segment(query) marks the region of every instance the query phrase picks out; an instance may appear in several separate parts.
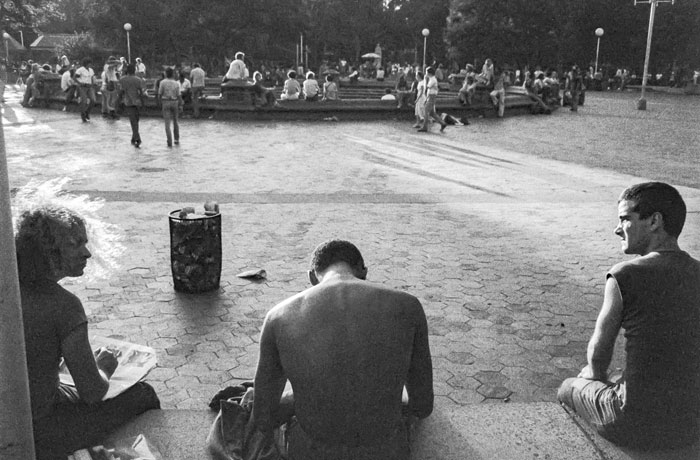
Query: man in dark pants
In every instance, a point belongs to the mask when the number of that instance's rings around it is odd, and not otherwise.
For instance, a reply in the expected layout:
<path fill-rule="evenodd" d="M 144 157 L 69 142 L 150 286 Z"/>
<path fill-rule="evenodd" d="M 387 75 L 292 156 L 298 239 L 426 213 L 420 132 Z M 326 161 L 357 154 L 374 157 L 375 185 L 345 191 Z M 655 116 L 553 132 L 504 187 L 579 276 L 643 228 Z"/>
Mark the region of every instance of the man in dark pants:
<path fill-rule="evenodd" d="M 130 121 L 132 131 L 131 144 L 138 148 L 142 143 L 139 132 L 139 120 L 140 118 L 139 109 L 143 104 L 143 99 L 145 96 L 145 84 L 143 79 L 135 76 L 135 66 L 132 64 L 128 64 L 126 70 L 126 75 L 120 79 L 120 98 L 123 102 Z"/>
<path fill-rule="evenodd" d="M 685 222 L 686 206 L 676 189 L 664 183 L 650 182 L 632 186 L 623 192 L 618 203 L 619 223 L 614 232 L 621 238 L 622 252 L 641 256 L 615 265 L 608 271 L 603 304 L 588 346 L 587 363 L 577 377 L 565 380 L 558 392 L 558 399 L 590 423 L 601 435 L 618 444 L 648 449 L 681 448 L 698 442 L 700 436 L 700 263 L 679 248 L 677 240 Z M 613 382 L 608 372 L 617 335 L 621 328 L 625 330 L 626 346 L 626 362 L 623 379 Z"/>
<path fill-rule="evenodd" d="M 568 71 L 565 89 L 570 92 L 571 98 L 571 106 L 570 110 L 576 112 L 578 109 L 580 94 L 583 88 L 583 79 L 578 66 L 574 64 L 569 72 Z"/>

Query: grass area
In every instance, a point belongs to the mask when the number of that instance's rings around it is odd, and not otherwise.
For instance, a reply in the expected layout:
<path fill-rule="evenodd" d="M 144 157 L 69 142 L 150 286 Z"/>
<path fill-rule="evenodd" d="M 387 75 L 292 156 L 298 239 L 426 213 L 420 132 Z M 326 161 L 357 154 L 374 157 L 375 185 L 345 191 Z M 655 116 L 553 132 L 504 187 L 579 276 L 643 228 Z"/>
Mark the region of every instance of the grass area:
<path fill-rule="evenodd" d="M 700 189 L 700 97 L 695 96 L 647 93 L 647 111 L 636 110 L 636 102 L 640 96 L 639 92 L 611 93 L 589 92 L 584 107 L 573 113 L 562 107 L 551 116 L 523 117 L 514 117 L 504 120 L 479 120 L 468 128 L 487 135 L 493 134 L 491 141 L 502 147 L 543 157 L 612 170 L 618 172 Z"/>

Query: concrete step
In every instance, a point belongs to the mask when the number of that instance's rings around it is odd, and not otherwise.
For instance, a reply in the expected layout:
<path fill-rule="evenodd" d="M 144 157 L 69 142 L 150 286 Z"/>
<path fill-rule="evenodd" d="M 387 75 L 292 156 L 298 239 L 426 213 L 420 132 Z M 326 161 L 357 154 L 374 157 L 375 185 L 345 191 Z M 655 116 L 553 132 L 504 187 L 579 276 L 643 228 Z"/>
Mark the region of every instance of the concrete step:
<path fill-rule="evenodd" d="M 558 404 L 549 402 L 535 403 L 497 403 L 460 406 L 438 401 L 432 415 L 416 424 L 411 436 L 412 460 L 512 460 L 535 459 L 570 460 L 694 460 L 700 459 L 700 445 L 680 451 L 641 452 L 618 448 L 582 425 L 579 419 L 570 415 Z M 215 416 L 214 412 L 207 410 L 159 410 L 147 412 L 111 435 L 110 440 L 122 439 L 142 434 L 161 451 L 165 460 L 185 460 L 207 458 L 205 439 Z"/>

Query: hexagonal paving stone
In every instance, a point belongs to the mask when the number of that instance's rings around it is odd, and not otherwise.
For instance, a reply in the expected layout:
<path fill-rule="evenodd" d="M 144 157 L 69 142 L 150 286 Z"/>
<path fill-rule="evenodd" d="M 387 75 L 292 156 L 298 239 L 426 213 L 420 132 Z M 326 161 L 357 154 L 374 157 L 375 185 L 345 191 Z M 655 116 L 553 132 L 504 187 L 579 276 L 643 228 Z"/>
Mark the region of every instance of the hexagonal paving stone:
<path fill-rule="evenodd" d="M 509 397 L 513 392 L 507 388 L 502 386 L 482 385 L 476 391 L 485 398 L 490 399 L 503 399 Z"/>

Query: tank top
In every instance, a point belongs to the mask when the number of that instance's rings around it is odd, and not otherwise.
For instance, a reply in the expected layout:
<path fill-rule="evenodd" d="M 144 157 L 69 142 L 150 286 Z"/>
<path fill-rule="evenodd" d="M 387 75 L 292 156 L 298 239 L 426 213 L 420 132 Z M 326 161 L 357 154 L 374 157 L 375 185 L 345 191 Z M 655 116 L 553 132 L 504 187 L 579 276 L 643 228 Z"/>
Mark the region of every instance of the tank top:
<path fill-rule="evenodd" d="M 700 411 L 700 263 L 681 250 L 657 252 L 615 265 L 608 274 L 617 281 L 623 300 L 622 326 L 625 331 L 627 360 L 625 372 L 626 398 L 622 410 L 640 438 L 652 437 L 669 445 L 683 445 L 697 440 Z"/>

